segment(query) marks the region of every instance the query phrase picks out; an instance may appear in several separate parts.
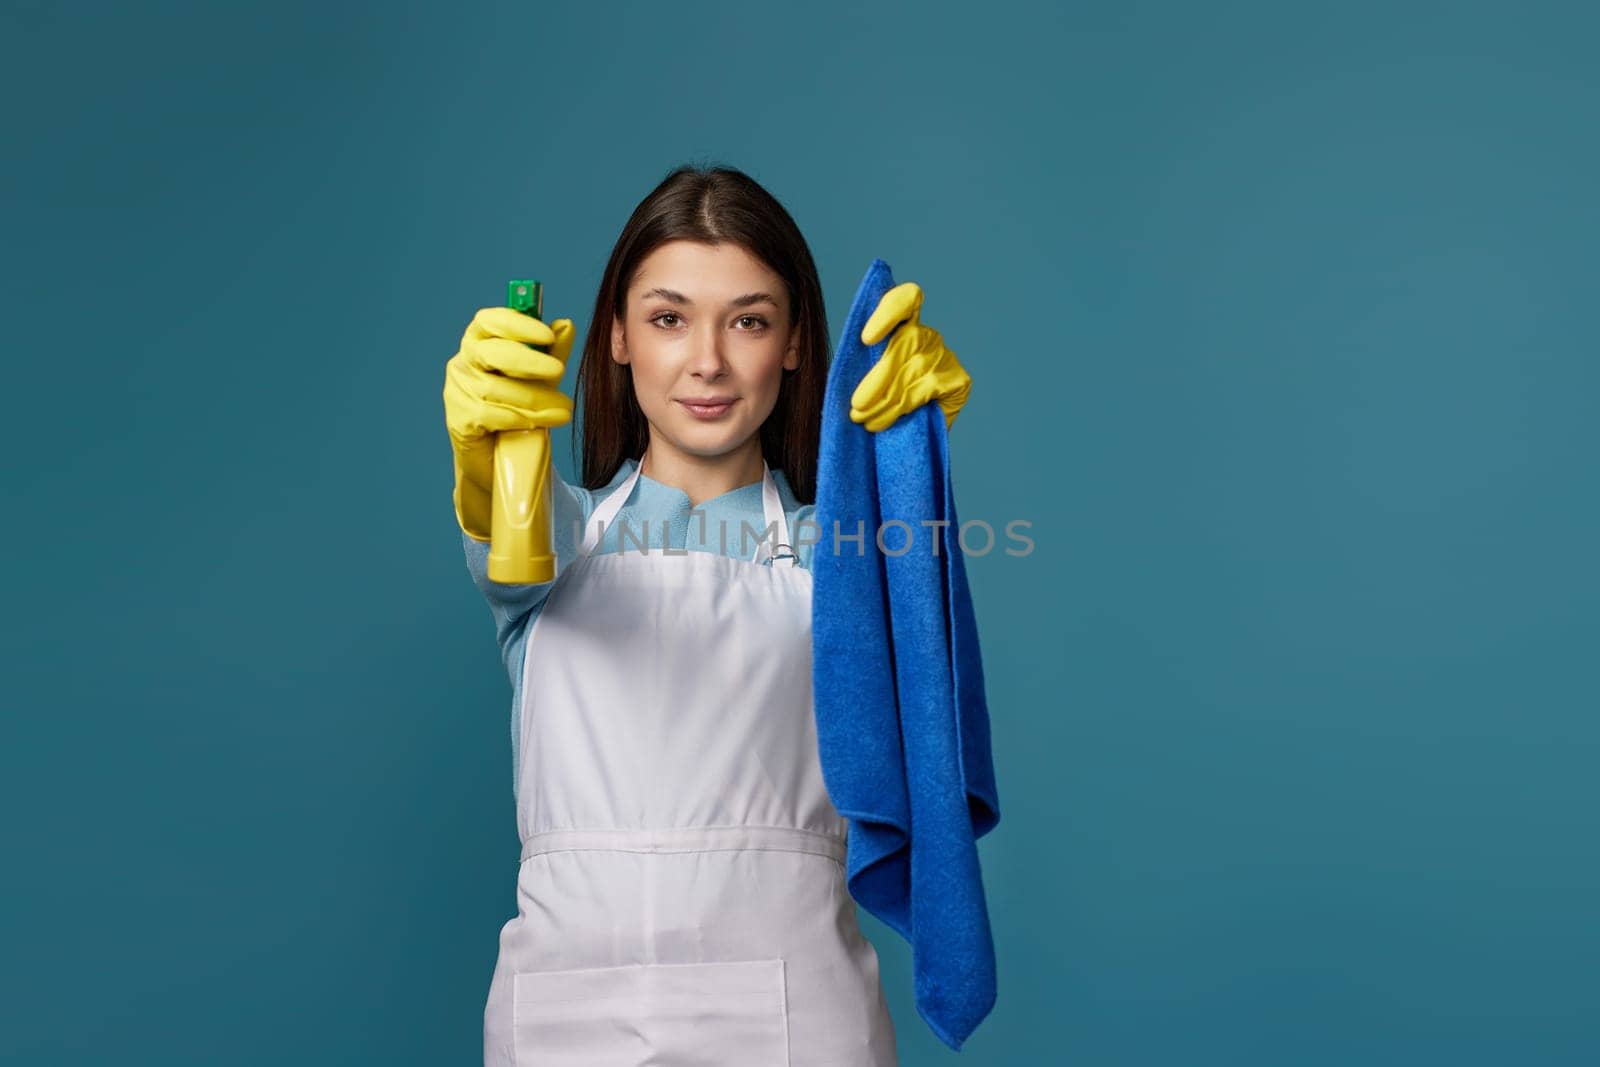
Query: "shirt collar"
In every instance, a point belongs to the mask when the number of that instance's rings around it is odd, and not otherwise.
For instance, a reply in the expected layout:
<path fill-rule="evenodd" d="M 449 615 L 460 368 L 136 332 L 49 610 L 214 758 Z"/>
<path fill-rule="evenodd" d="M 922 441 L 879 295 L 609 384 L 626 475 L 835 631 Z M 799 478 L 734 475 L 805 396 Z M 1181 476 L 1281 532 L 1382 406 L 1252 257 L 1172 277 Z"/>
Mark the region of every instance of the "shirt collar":
<path fill-rule="evenodd" d="M 701 502 L 699 508 L 736 507 L 762 509 L 762 481 L 758 480 L 735 488 Z M 641 471 L 635 489 L 635 495 L 639 500 L 653 499 L 674 504 L 687 511 L 689 497 L 685 491 L 655 480 Z M 771 469 L 772 475 L 786 514 L 797 506 L 782 469 Z M 613 486 L 620 485 L 638 465 L 638 459 L 626 457 L 612 481 Z"/>

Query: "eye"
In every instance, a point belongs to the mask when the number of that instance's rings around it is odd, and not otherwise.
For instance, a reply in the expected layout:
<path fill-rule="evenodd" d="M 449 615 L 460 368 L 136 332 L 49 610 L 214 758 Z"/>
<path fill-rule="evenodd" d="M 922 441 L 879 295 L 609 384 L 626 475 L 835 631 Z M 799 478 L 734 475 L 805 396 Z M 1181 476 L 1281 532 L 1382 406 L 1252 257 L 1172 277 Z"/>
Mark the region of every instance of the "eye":
<path fill-rule="evenodd" d="M 745 332 L 757 332 L 767 326 L 767 321 L 761 316 L 752 314 L 741 316 L 737 321 L 742 322 L 749 321 L 758 325 L 749 328 Z"/>
<path fill-rule="evenodd" d="M 676 312 L 669 311 L 665 311 L 651 318 L 650 321 L 669 329 L 676 324 L 663 324 L 661 320 L 669 318 L 677 321 L 679 317 Z"/>

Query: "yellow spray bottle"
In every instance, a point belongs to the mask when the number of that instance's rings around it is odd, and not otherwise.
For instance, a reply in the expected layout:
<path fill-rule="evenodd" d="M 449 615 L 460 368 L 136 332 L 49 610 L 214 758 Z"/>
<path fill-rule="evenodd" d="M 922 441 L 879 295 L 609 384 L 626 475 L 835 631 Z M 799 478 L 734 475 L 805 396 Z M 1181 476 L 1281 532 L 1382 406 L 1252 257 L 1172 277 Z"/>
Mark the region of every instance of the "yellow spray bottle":
<path fill-rule="evenodd" d="M 487 565 L 488 578 L 499 583 L 544 583 L 555 577 L 556 560 L 552 544 L 552 494 L 549 430 L 540 428 L 528 430 L 502 431 L 495 435 L 490 541 Z M 536 280 L 513 280 L 508 283 L 508 306 L 542 319 L 542 285 Z"/>

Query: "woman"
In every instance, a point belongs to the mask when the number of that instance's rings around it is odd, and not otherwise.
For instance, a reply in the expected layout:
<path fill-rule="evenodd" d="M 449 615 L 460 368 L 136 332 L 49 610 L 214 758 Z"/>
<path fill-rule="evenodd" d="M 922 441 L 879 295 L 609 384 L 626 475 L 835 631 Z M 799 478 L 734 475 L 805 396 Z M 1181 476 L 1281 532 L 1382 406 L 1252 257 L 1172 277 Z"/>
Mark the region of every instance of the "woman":
<path fill-rule="evenodd" d="M 513 782 L 523 849 L 517 884 L 518 915 L 505 924 L 483 1019 L 486 1065 L 575 1064 L 895 1065 L 897 1053 L 874 950 L 861 934 L 843 876 L 847 824 L 830 802 L 819 767 L 811 696 L 810 557 L 831 540 L 796 536 L 812 512 L 829 343 L 819 280 L 806 243 L 784 207 L 749 177 L 734 169 L 680 167 L 637 206 L 606 266 L 577 375 L 584 406 L 582 487 L 552 475 L 556 580 L 538 585 L 501 585 L 486 577 L 494 432 L 567 424 L 574 405 L 557 389 L 574 337 L 570 319 L 546 324 L 504 307 L 479 310 L 447 368 L 444 401 L 455 460 L 454 503 L 470 571 L 491 606 L 513 689 Z M 852 396 L 852 417 L 874 432 L 932 399 L 952 422 L 969 381 L 936 332 L 916 322 L 921 292 L 909 282 L 886 295 L 862 335 L 868 345 L 893 334 L 881 360 Z"/>

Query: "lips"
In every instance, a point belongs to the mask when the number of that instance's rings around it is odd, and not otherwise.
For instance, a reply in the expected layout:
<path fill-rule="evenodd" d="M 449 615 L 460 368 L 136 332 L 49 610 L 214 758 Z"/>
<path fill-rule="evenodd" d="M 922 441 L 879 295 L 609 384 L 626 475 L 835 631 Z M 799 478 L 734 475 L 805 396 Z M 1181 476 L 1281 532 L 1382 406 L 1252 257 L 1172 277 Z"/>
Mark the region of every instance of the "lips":
<path fill-rule="evenodd" d="M 705 419 L 717 418 L 727 411 L 738 398 L 734 397 L 699 397 L 695 398 L 683 398 L 678 401 L 692 414 L 698 418 Z"/>

